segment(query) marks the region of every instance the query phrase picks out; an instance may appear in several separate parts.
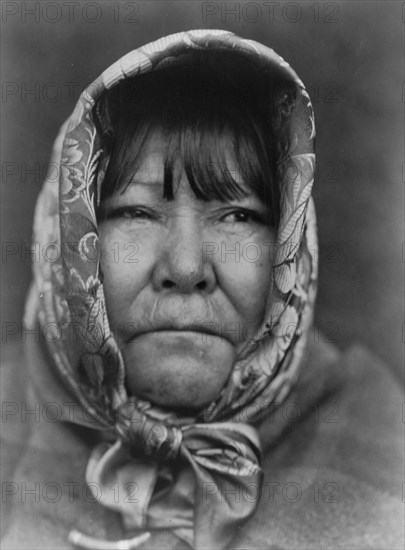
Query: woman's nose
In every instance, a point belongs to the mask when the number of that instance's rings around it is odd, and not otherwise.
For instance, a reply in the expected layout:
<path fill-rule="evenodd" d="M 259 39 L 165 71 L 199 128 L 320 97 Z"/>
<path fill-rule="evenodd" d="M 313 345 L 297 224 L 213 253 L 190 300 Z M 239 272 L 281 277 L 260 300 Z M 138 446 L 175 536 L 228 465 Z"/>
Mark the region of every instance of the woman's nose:
<path fill-rule="evenodd" d="M 216 281 L 212 262 L 203 257 L 203 243 L 202 230 L 198 225 L 182 220 L 180 220 L 170 228 L 170 235 L 161 245 L 160 253 L 153 272 L 152 281 L 155 290 L 172 289 L 178 292 L 187 294 L 195 292 L 211 293 L 215 287 Z"/>

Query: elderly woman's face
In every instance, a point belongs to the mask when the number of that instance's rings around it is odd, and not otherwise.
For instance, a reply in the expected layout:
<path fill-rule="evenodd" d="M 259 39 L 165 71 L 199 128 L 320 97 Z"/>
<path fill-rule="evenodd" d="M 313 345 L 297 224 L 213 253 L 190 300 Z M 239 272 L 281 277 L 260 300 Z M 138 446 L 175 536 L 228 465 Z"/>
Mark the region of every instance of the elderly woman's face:
<path fill-rule="evenodd" d="M 268 224 L 267 206 L 249 190 L 245 198 L 227 202 L 198 200 L 190 187 L 180 163 L 174 179 L 174 199 L 163 199 L 163 153 L 165 144 L 159 133 L 155 133 L 149 140 L 131 184 L 122 192 L 118 192 L 104 202 L 105 220 L 100 224 L 101 260 L 108 317 L 123 354 L 127 373 L 127 386 L 131 393 L 162 406 L 185 408 L 199 408 L 216 398 L 229 376 L 239 350 L 256 331 L 263 319 L 272 266 L 271 252 L 275 234 Z M 238 177 L 230 139 L 223 142 L 229 169 Z"/>

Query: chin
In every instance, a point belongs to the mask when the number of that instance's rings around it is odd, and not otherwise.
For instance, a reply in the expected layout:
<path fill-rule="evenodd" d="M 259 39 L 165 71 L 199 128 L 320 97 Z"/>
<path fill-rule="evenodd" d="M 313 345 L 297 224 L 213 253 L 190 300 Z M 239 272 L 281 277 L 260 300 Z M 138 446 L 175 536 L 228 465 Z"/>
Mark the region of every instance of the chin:
<path fill-rule="evenodd" d="M 187 409 L 198 410 L 217 398 L 229 377 L 236 357 L 235 348 L 231 342 L 220 337 L 192 331 L 156 331 L 141 335 L 127 344 L 122 351 L 126 367 L 127 377 L 127 386 L 130 394 L 152 402 L 156 405 L 172 409 Z"/>

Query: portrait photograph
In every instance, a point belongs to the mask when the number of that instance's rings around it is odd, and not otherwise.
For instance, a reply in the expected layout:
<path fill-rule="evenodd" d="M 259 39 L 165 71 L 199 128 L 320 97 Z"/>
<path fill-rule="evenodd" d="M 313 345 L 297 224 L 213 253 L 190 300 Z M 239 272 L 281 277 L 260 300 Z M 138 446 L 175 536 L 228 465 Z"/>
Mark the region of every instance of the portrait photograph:
<path fill-rule="evenodd" d="M 405 548 L 404 243 L 404 73 L 405 3 L 393 0 L 208 1 L 194 0 L 4 0 L 1 4 L 1 416 L 1 549 L 6 550 L 360 550 Z"/>

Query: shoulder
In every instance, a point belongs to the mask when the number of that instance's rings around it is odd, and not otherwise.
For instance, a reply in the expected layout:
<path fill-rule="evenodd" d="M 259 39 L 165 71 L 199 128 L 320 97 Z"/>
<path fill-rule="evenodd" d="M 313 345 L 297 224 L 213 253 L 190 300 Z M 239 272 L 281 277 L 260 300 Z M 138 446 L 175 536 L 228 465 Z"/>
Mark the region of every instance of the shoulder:
<path fill-rule="evenodd" d="M 265 477 L 258 511 L 246 528 L 241 539 L 242 547 L 257 548 L 265 545 L 280 548 L 351 548 L 355 549 L 376 548 L 404 548 L 402 488 L 403 484 L 404 429 L 403 414 L 404 394 L 400 384 L 391 373 L 390 369 L 373 354 L 361 346 L 354 346 L 342 354 L 327 346 L 313 344 L 309 346 L 306 364 L 294 392 L 260 430 L 270 434 L 264 463 Z"/>

